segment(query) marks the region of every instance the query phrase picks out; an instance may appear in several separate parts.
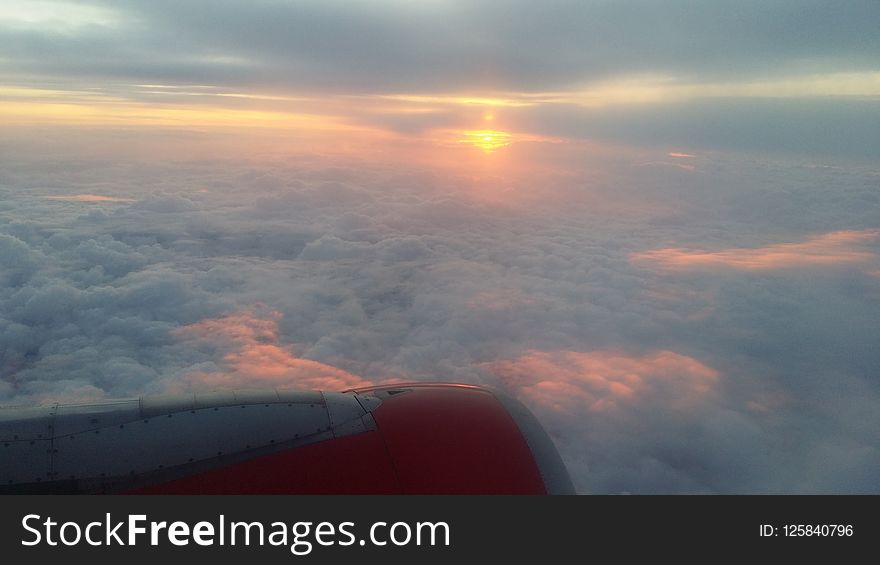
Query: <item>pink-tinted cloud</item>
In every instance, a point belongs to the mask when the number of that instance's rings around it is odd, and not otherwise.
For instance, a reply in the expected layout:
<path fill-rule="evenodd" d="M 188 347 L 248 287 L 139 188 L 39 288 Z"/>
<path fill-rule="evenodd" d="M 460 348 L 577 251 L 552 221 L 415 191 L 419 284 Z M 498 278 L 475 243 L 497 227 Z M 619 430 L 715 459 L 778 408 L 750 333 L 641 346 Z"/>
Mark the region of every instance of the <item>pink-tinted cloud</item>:
<path fill-rule="evenodd" d="M 134 199 L 90 194 L 78 194 L 76 195 L 57 195 L 45 196 L 44 198 L 49 200 L 79 202 L 100 202 L 123 203 L 127 203 L 134 202 Z"/>
<path fill-rule="evenodd" d="M 697 156 L 696 155 L 680 152 L 671 152 L 667 154 L 669 157 L 676 158 L 694 158 Z"/>
<path fill-rule="evenodd" d="M 877 238 L 880 232 L 876 230 L 848 231 L 831 232 L 809 238 L 797 243 L 782 243 L 756 248 L 735 248 L 716 251 L 706 251 L 677 248 L 668 248 L 631 254 L 629 258 L 632 262 L 653 268 L 670 271 L 699 270 L 708 270 L 722 268 L 749 271 L 760 271 L 812 267 L 854 266 L 871 267 L 880 259 L 876 253 L 866 248 L 866 244 Z"/>
<path fill-rule="evenodd" d="M 181 340 L 190 340 L 209 344 L 227 352 L 221 357 L 224 370 L 212 372 L 197 371 L 187 375 L 187 382 L 171 388 L 218 389 L 245 388 L 294 388 L 336 391 L 373 384 L 356 375 L 329 365 L 297 356 L 292 346 L 281 342 L 278 325 L 282 317 L 279 312 L 273 311 L 263 315 L 247 311 L 232 314 L 219 318 L 207 319 L 179 328 L 175 333 Z"/>
<path fill-rule="evenodd" d="M 483 366 L 530 401 L 559 413 L 574 414 L 585 411 L 605 411 L 632 404 L 647 404 L 648 409 L 676 408 L 685 406 L 709 393 L 719 378 L 718 372 L 693 358 L 670 351 L 663 350 L 640 356 L 635 356 L 616 351 L 544 351 L 532 350 L 515 359 L 487 363 Z"/>

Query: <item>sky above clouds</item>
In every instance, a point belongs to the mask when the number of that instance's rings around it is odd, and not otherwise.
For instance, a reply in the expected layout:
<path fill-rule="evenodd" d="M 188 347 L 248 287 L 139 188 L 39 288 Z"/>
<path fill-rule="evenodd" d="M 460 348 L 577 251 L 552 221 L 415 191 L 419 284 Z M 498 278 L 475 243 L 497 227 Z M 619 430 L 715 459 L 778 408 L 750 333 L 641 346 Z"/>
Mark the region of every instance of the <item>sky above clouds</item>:
<path fill-rule="evenodd" d="M 23 124 L 64 122 L 70 125 L 159 126 L 188 130 L 220 126 L 292 129 L 332 147 L 339 137 L 373 143 L 377 137 L 428 133 L 436 142 L 460 130 L 508 130 L 520 138 L 599 138 L 626 143 L 777 152 L 800 152 L 863 159 L 877 159 L 880 38 L 880 20 L 874 0 L 850 0 L 835 4 L 810 0 L 675 2 L 632 1 L 470 2 L 446 1 L 413 2 L 255 1 L 94 1 L 8 0 L 0 11 L 0 37 L 5 121 Z M 491 117 L 491 127 L 477 127 L 484 117 Z"/>
<path fill-rule="evenodd" d="M 549 430 L 582 493 L 876 493 L 880 456 L 880 114 L 880 7 L 872 0 L 831 3 L 806 1 L 365 2 L 8 0 L 0 6 L 0 404 L 42 402 L 225 388 L 297 387 L 336 390 L 380 382 L 444 380 L 487 384 L 519 397 Z"/>

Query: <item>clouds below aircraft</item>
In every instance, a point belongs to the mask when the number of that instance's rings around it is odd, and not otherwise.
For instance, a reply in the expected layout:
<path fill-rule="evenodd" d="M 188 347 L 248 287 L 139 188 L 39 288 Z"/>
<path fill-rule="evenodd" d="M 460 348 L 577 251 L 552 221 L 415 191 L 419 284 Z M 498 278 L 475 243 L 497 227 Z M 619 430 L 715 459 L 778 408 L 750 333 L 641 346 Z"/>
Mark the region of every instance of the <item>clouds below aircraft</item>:
<path fill-rule="evenodd" d="M 511 178 L 408 166 L 333 162 L 157 162 L 16 160 L 3 171 L 0 234 L 0 399 L 5 403 L 99 398 L 212 388 L 297 387 L 337 389 L 395 380 L 443 380 L 483 383 L 517 395 L 533 409 L 557 442 L 581 492 L 876 492 L 877 445 L 878 357 L 877 206 L 871 206 L 877 171 L 716 155 L 687 157 L 696 170 L 640 167 L 644 154 L 570 162 L 562 169 Z"/>

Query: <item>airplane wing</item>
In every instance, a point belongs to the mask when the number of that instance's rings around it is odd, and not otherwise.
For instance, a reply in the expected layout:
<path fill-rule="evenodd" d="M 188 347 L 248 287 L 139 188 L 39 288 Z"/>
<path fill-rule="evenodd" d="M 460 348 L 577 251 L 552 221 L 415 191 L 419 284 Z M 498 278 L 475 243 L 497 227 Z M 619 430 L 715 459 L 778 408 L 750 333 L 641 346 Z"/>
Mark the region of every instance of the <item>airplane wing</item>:
<path fill-rule="evenodd" d="M 479 386 L 419 383 L 384 386 L 341 392 L 271 390 L 222 392 L 134 398 L 94 403 L 0 408 L 0 493 L 259 494 L 573 494 L 570 477 L 553 443 L 529 411 L 516 400 Z"/>

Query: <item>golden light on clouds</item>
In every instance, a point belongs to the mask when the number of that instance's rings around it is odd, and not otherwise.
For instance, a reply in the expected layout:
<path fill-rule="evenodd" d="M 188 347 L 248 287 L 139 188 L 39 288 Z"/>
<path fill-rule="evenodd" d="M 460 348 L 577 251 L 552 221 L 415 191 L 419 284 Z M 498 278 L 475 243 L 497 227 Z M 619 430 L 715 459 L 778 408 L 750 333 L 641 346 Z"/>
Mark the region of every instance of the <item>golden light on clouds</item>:
<path fill-rule="evenodd" d="M 10 102 L 0 107 L 0 123 L 95 125 L 131 125 L 177 127 L 187 128 L 197 126 L 231 126 L 236 127 L 253 126 L 276 129 L 350 129 L 351 127 L 336 117 L 313 114 L 203 106 L 191 106 L 169 107 L 139 103 L 59 103 L 37 102 Z"/>
<path fill-rule="evenodd" d="M 517 358 L 481 364 L 483 368 L 491 372 L 530 401 L 559 413 L 601 412 L 616 409 L 625 405 L 650 405 L 655 409 L 681 408 L 710 393 L 720 378 L 720 372 L 691 357 L 667 350 L 654 351 L 640 356 L 617 351 L 549 351 L 531 350 Z"/>
<path fill-rule="evenodd" d="M 462 133 L 463 137 L 457 141 L 461 143 L 479 148 L 487 152 L 491 152 L 507 146 L 512 143 L 512 135 L 506 132 L 494 130 L 476 130 L 472 131 L 466 131 Z"/>
<path fill-rule="evenodd" d="M 454 106 L 477 106 L 508 107 L 512 108 L 533 106 L 542 103 L 549 97 L 543 93 L 534 94 L 530 93 L 503 92 L 495 95 L 478 96 L 460 95 L 450 95 L 396 94 L 379 96 L 383 99 L 418 104 L 434 104 Z"/>
<path fill-rule="evenodd" d="M 130 203 L 135 201 L 135 199 L 91 194 L 78 194 L 74 195 L 54 195 L 42 197 L 45 199 L 49 200 L 73 202 L 99 202 L 122 203 Z"/>
<path fill-rule="evenodd" d="M 182 390 L 208 390 L 222 388 L 270 388 L 283 387 L 307 389 L 336 390 L 367 386 L 372 383 L 342 369 L 298 356 L 294 345 L 283 342 L 279 327 L 282 316 L 278 311 L 267 312 L 241 311 L 221 317 L 205 319 L 195 323 L 177 328 L 173 333 L 177 338 L 190 343 L 201 342 L 219 349 L 223 353 L 219 371 L 195 371 L 188 374 L 185 385 L 178 383 Z"/>
<path fill-rule="evenodd" d="M 786 75 L 767 79 L 704 82 L 691 80 L 686 77 L 657 73 L 631 75 L 587 83 L 565 90 L 533 92 L 501 91 L 477 95 L 455 94 L 396 94 L 379 96 L 383 99 L 418 105 L 435 105 L 451 107 L 489 106 L 495 108 L 527 108 L 539 106 L 574 105 L 590 108 L 600 108 L 610 106 L 667 103 L 709 98 L 859 98 L 880 96 L 880 72 L 874 71 L 857 72 L 834 72 Z"/>

